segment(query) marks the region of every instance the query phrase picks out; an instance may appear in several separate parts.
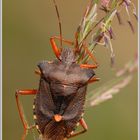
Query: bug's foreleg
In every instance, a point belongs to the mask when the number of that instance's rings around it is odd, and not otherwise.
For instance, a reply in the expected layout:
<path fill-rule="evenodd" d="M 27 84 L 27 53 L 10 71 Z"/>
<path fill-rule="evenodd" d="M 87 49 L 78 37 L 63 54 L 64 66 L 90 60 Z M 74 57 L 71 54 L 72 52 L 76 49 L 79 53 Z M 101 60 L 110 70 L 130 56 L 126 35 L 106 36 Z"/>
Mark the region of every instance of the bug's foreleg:
<path fill-rule="evenodd" d="M 54 36 L 50 38 L 54 40 L 55 39 L 61 40 L 65 43 L 69 45 L 74 45 L 74 42 L 73 42 L 69 40 L 63 39 L 62 37 L 62 40 L 60 36 Z"/>
<path fill-rule="evenodd" d="M 58 48 L 53 37 L 51 38 L 50 39 L 51 45 L 54 52 L 57 58 L 60 59 L 60 55 L 61 55 L 60 49 L 58 49 Z"/>
<path fill-rule="evenodd" d="M 82 117 L 82 120 L 81 118 L 79 122 L 80 124 L 83 128 L 84 130 L 71 134 L 68 138 L 71 138 L 79 135 L 85 133 L 88 129 L 88 127 L 86 123 Z"/>
<path fill-rule="evenodd" d="M 88 82 L 88 83 L 92 83 L 100 80 L 100 78 L 96 77 L 91 78 Z"/>
<path fill-rule="evenodd" d="M 41 71 L 39 69 L 35 69 L 35 74 L 40 75 L 41 75 Z"/>
<path fill-rule="evenodd" d="M 93 52 L 92 54 L 91 52 L 86 45 L 87 44 L 83 45 L 84 51 L 85 49 L 86 54 L 88 54 L 92 61 L 97 65 L 98 65 L 97 61 L 94 55 L 93 56 Z"/>
<path fill-rule="evenodd" d="M 87 68 L 94 69 L 98 67 L 98 65 L 96 64 L 80 64 L 80 67 L 83 68 Z"/>
<path fill-rule="evenodd" d="M 56 39 L 60 40 L 67 44 L 72 45 L 74 45 L 74 42 L 67 40 L 64 39 L 59 36 L 54 36 L 50 38 L 50 41 L 54 52 L 57 58 L 60 59 L 61 51 L 57 46 L 55 42 L 55 38 Z"/>
<path fill-rule="evenodd" d="M 96 64 L 87 64 L 87 62 L 84 62 L 86 63 L 79 65 L 83 68 L 92 68 L 90 69 L 94 68 L 93 69 L 98 67 L 98 63 L 94 55 L 93 54 L 88 48 L 85 43 L 84 43 L 82 47 L 84 50 L 86 54 L 85 58 L 87 56 Z"/>
<path fill-rule="evenodd" d="M 16 101 L 18 109 L 18 110 L 20 117 L 21 120 L 24 128 L 24 132 L 22 138 L 22 140 L 24 140 L 26 135 L 27 130 L 29 130 L 35 127 L 34 125 L 30 126 L 28 124 L 24 116 L 23 109 L 22 110 L 22 105 L 20 103 L 19 99 L 19 95 L 33 95 L 37 94 L 37 90 L 17 90 L 15 94 Z"/>

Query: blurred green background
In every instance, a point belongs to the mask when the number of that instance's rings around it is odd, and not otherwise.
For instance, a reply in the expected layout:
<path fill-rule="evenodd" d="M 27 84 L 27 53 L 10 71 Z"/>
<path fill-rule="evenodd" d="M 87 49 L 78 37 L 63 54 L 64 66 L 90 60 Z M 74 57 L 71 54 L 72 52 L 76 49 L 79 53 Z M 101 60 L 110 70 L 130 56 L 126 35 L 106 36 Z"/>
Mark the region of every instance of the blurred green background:
<path fill-rule="evenodd" d="M 58 24 L 55 11 L 52 0 L 44 0 L 40 1 L 34 0 L 26 0 L 22 1 L 16 0 L 4 0 L 3 3 L 3 64 L 3 133 L 3 140 L 20 140 L 22 135 L 23 129 L 17 110 L 15 98 L 15 93 L 16 89 L 29 89 L 38 88 L 39 77 L 34 74 L 34 70 L 38 62 L 42 60 L 50 60 L 55 57 L 53 53 L 49 42 L 49 38 L 55 35 L 59 35 Z M 89 127 L 88 132 L 73 139 L 78 140 L 82 140 L 86 139 L 91 140 L 138 140 L 137 131 L 137 86 L 137 73 L 136 73 L 131 83 L 112 99 L 94 108 L 87 109 L 85 113 L 85 119 Z M 135 34 L 132 33 L 126 22 L 120 27 L 116 19 L 114 21 L 113 28 L 117 38 L 113 41 L 113 45 L 115 52 L 115 65 L 114 69 L 120 69 L 128 61 L 133 58 L 134 55 L 137 50 L 137 24 L 134 18 Z M 87 1 L 77 0 L 65 0 L 67 1 L 57 0 L 62 21 L 63 34 L 64 38 L 73 40 L 74 34 L 83 14 Z M 91 85 L 89 89 L 95 89 L 113 78 L 115 71 L 110 68 L 109 52 L 103 47 L 98 47 L 96 55 L 100 67 L 96 71 L 97 76 L 101 78 L 100 82 Z M 26 97 L 21 97 L 25 110 L 26 116 L 31 124 L 32 122 L 32 109 L 33 97 L 28 96 Z M 34 135 L 30 132 L 26 140 L 32 140 Z M 127 19 L 126 16 L 122 16 L 124 21 Z M 137 6 L 137 0 L 133 1 Z"/>

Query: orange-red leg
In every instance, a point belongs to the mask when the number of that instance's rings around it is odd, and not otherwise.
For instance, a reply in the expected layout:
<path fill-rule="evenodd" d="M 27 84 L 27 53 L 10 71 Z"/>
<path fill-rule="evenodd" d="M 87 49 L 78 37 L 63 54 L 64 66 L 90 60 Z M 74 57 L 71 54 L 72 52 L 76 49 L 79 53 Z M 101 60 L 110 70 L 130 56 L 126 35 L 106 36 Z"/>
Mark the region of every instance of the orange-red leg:
<path fill-rule="evenodd" d="M 94 55 L 91 53 L 86 45 L 87 44 L 83 45 L 83 47 L 85 50 L 85 51 L 89 56 L 92 60 L 94 63 L 95 61 L 96 66 L 98 64 L 96 59 Z"/>
<path fill-rule="evenodd" d="M 95 77 L 91 78 L 88 82 L 88 83 L 92 83 L 100 80 L 100 78 Z"/>
<path fill-rule="evenodd" d="M 61 40 L 65 43 L 69 45 L 74 45 L 74 42 L 73 42 L 69 40 L 63 39 L 62 37 L 62 40 L 60 36 L 54 36 L 50 38 Z"/>
<path fill-rule="evenodd" d="M 41 71 L 39 69 L 35 69 L 35 74 L 40 75 L 41 75 Z"/>
<path fill-rule="evenodd" d="M 96 59 L 94 55 L 91 53 L 86 45 L 86 43 L 84 43 L 81 48 L 84 49 L 83 58 L 82 58 L 83 60 L 86 56 L 87 58 L 87 54 L 88 56 L 95 64 L 87 64 L 87 62 L 84 62 L 86 63 L 79 65 L 83 68 L 93 68 L 93 69 L 98 67 L 98 64 Z M 87 61 L 87 60 L 86 59 L 86 61 Z"/>
<path fill-rule="evenodd" d="M 71 134 L 68 138 L 71 138 L 79 135 L 85 133 L 88 129 L 87 125 L 83 118 L 82 119 L 81 118 L 79 122 L 80 124 L 83 128 L 85 130 L 82 130 L 82 131 Z"/>
<path fill-rule="evenodd" d="M 93 69 L 98 67 L 98 65 L 96 64 L 80 64 L 80 67 L 83 68 L 89 68 Z"/>
<path fill-rule="evenodd" d="M 37 90 L 17 90 L 15 94 L 16 101 L 18 109 L 18 110 L 20 117 L 21 120 L 24 128 L 24 132 L 22 138 L 22 140 L 24 140 L 26 136 L 27 130 L 29 130 L 35 127 L 34 125 L 30 126 L 28 124 L 26 120 L 25 119 L 23 111 L 22 106 L 20 103 L 19 99 L 19 95 L 33 95 L 37 94 Z"/>
<path fill-rule="evenodd" d="M 58 59 L 60 59 L 61 51 L 57 46 L 55 42 L 55 39 L 61 40 L 65 43 L 69 44 L 70 45 L 74 45 L 74 42 L 68 41 L 70 40 L 61 39 L 61 37 L 57 36 L 52 37 L 50 39 L 51 45 L 55 54 Z"/>

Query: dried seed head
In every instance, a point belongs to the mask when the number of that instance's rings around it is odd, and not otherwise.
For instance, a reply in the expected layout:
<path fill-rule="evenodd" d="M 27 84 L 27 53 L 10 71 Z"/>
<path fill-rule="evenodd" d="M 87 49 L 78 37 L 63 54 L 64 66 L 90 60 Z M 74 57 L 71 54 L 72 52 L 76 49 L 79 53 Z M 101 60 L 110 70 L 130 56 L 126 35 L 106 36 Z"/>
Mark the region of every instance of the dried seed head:
<path fill-rule="evenodd" d="M 102 6 L 107 7 L 108 7 L 110 0 L 102 0 L 101 3 Z"/>

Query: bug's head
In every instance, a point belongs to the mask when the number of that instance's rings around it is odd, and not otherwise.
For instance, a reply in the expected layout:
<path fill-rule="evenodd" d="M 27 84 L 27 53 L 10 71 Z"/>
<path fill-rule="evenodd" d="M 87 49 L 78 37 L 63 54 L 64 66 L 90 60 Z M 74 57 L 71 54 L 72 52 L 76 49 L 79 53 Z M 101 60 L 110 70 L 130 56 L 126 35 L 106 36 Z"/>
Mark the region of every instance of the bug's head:
<path fill-rule="evenodd" d="M 60 60 L 64 63 L 71 64 L 75 62 L 76 62 L 76 58 L 74 52 L 72 48 L 64 48 L 61 53 Z"/>

